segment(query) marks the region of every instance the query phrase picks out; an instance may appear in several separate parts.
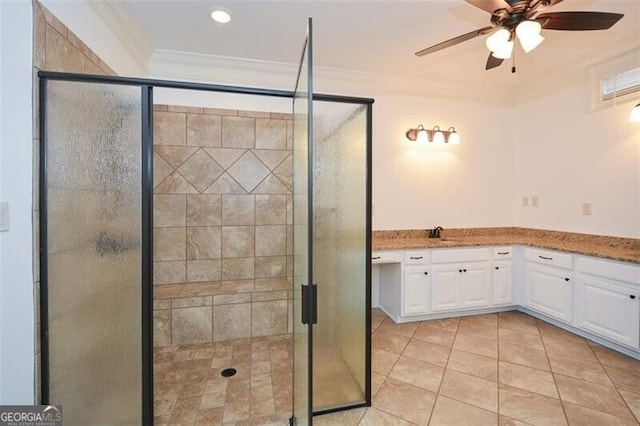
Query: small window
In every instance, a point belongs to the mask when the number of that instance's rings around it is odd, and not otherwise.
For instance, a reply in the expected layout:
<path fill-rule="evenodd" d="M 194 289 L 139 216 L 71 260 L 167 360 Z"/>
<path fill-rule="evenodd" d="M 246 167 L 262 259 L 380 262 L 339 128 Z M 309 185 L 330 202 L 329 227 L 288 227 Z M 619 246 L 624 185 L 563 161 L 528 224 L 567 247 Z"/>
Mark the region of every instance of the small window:
<path fill-rule="evenodd" d="M 591 110 L 594 111 L 624 103 L 636 102 L 640 93 L 640 58 L 637 47 L 626 51 L 616 56 L 607 58 L 599 63 L 590 67 L 591 95 Z"/>
<path fill-rule="evenodd" d="M 606 78 L 601 81 L 600 96 L 601 101 L 605 101 L 631 94 L 640 91 L 640 67 L 631 69 L 617 73 Z"/>

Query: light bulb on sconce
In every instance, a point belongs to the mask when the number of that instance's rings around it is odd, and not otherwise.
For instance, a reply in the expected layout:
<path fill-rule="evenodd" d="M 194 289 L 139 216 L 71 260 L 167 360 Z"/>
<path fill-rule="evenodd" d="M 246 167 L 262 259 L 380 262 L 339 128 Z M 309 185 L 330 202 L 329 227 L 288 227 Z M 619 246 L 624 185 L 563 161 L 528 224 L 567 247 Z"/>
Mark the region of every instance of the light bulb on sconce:
<path fill-rule="evenodd" d="M 460 142 L 460 138 L 454 127 L 450 127 L 447 131 L 448 132 L 448 136 L 446 142 L 449 144 L 459 144 Z"/>
<path fill-rule="evenodd" d="M 630 115 L 629 116 L 628 122 L 633 123 L 640 123 L 640 101 L 631 111 Z"/>
<path fill-rule="evenodd" d="M 429 140 L 428 134 L 426 129 L 421 125 L 420 124 L 416 130 L 417 134 L 416 137 L 416 141 L 420 144 L 426 144 Z"/>
<path fill-rule="evenodd" d="M 436 126 L 431 129 L 425 129 L 423 125 L 421 124 L 415 128 L 409 129 L 406 133 L 407 139 L 414 141 L 421 145 L 429 145 L 430 143 L 434 145 L 459 144 L 460 140 L 459 136 L 454 127 L 451 127 L 446 131 L 441 130 L 439 126 Z"/>
<path fill-rule="evenodd" d="M 435 133 L 433 133 L 433 137 L 432 139 L 434 144 L 439 145 L 441 145 L 445 143 L 445 137 L 443 133 L 440 129 L 439 126 L 435 126 L 432 131 Z"/>

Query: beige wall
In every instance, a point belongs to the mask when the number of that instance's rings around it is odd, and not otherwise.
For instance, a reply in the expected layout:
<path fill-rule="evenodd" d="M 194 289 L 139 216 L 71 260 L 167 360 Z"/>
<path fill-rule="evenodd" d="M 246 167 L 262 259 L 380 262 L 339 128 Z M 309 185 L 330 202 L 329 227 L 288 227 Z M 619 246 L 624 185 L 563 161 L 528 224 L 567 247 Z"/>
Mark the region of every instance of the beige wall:
<path fill-rule="evenodd" d="M 288 320 L 291 266 L 291 163 L 292 159 L 288 136 L 291 125 L 290 116 L 286 114 L 161 105 L 156 105 L 154 115 L 154 250 L 155 346 L 185 344 L 288 333 Z"/>

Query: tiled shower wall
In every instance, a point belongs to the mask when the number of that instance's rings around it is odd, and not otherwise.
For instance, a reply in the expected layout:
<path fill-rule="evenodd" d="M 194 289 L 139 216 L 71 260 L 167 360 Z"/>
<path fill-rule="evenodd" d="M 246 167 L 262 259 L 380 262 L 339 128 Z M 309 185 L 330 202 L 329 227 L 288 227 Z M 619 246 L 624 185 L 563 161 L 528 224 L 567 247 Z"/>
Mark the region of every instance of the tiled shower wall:
<path fill-rule="evenodd" d="M 34 98 L 33 107 L 33 155 L 33 178 L 34 186 L 33 195 L 34 277 L 34 311 L 36 316 L 35 321 L 34 345 L 35 351 L 35 402 L 39 403 L 41 399 L 40 380 L 40 319 L 39 315 L 40 303 L 39 238 L 39 220 L 40 216 L 39 195 L 39 148 L 40 144 L 39 133 L 39 97 L 37 71 L 41 70 L 106 75 L 117 75 L 114 71 L 105 63 L 56 17 L 38 2 L 33 1 L 33 30 L 34 38 L 33 53 L 34 75 L 33 94 Z"/>
<path fill-rule="evenodd" d="M 196 343 L 282 334 L 289 332 L 292 260 L 291 193 L 292 183 L 291 118 L 289 114 L 156 105 L 154 113 L 154 345 L 159 346 Z"/>

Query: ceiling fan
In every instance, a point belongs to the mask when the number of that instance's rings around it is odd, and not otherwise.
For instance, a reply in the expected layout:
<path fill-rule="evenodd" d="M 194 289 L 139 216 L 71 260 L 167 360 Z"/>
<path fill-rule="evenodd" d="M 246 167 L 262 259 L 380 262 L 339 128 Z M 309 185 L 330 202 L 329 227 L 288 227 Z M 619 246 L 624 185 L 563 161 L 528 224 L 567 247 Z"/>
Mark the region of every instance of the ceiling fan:
<path fill-rule="evenodd" d="M 579 31 L 602 30 L 610 28 L 622 18 L 623 14 L 602 12 L 580 11 L 540 13 L 550 7 L 562 2 L 564 0 L 464 0 L 468 3 L 491 14 L 491 25 L 456 37 L 416 52 L 416 56 L 424 56 L 455 45 L 482 35 L 492 33 L 486 40 L 486 45 L 490 52 L 485 69 L 489 70 L 500 66 L 505 59 L 511 58 L 516 37 L 527 54 L 535 48 L 545 39 L 540 33 L 542 29 L 551 30 Z M 511 72 L 516 72 L 514 67 Z"/>

